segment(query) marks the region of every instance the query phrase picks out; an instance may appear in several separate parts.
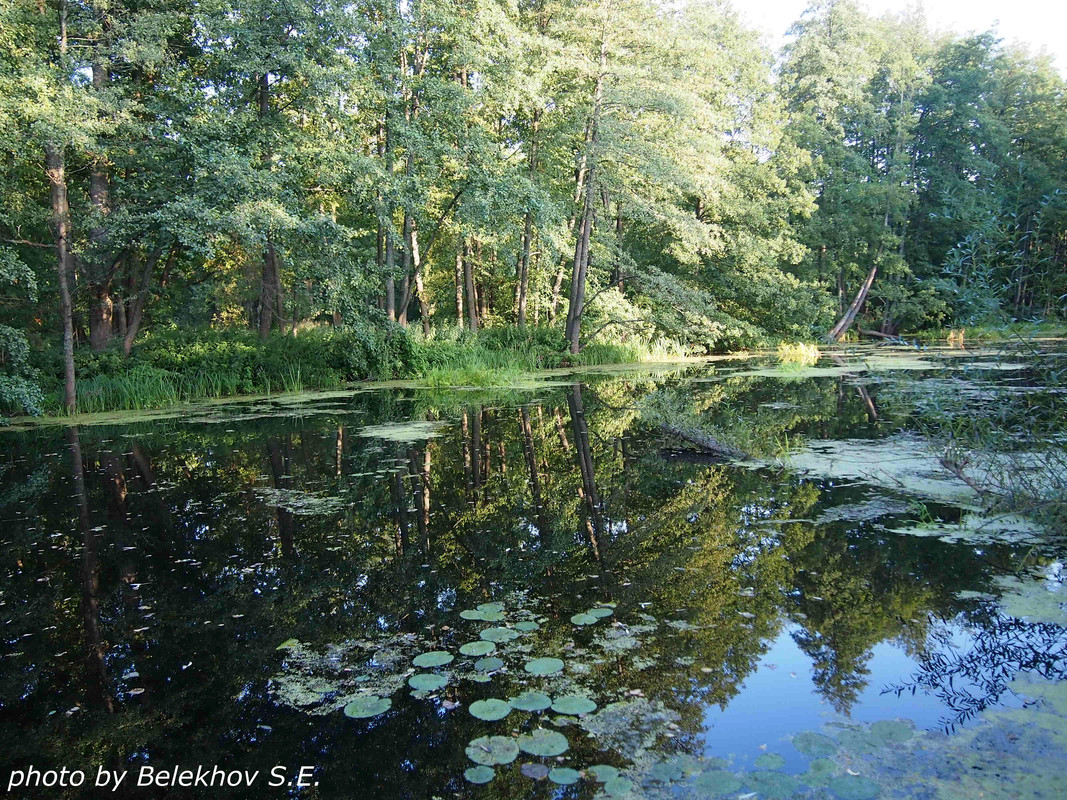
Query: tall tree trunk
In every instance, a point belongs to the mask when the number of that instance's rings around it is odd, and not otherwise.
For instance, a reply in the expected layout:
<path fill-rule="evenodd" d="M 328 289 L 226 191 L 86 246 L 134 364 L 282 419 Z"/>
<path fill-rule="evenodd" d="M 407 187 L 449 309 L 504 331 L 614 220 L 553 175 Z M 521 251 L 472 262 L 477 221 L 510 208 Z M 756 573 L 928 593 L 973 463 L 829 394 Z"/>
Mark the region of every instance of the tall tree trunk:
<path fill-rule="evenodd" d="M 51 193 L 52 226 L 57 254 L 57 281 L 60 298 L 60 314 L 63 327 L 64 397 L 64 406 L 67 413 L 73 414 L 76 410 L 76 392 L 73 350 L 74 334 L 71 295 L 69 281 L 73 271 L 73 259 L 70 249 L 70 214 L 65 171 L 65 154 L 62 146 L 49 143 L 44 146 L 46 171 Z"/>
<path fill-rule="evenodd" d="M 129 316 L 126 333 L 123 339 L 123 349 L 125 354 L 129 356 L 142 324 L 144 311 L 150 291 L 152 274 L 161 252 L 157 250 L 147 258 L 135 294 L 130 300 Z M 177 244 L 170 246 L 164 272 L 170 271 L 177 252 Z"/>
<path fill-rule="evenodd" d="M 110 183 L 106 157 L 98 155 L 91 161 L 89 194 L 93 215 L 93 223 L 88 234 L 92 248 L 91 266 L 88 270 L 90 346 L 93 350 L 99 352 L 106 348 L 112 336 L 114 320 L 114 305 L 112 295 L 113 271 L 105 261 L 106 233 L 103 222 L 110 212 Z M 102 93 L 109 82 L 108 67 L 97 58 L 92 65 L 92 85 L 95 92 Z M 106 36 L 108 26 L 105 19 L 102 26 Z"/>
<path fill-rule="evenodd" d="M 476 294 L 473 274 L 471 246 L 464 242 L 463 267 L 463 274 L 468 314 L 468 322 L 471 331 L 476 333 L 479 329 L 478 306 L 478 299 Z"/>
<path fill-rule="evenodd" d="M 580 350 L 580 332 L 581 318 L 584 311 L 585 288 L 589 262 L 589 250 L 595 214 L 596 163 L 591 159 L 585 178 L 585 198 L 580 229 L 576 239 L 566 331 L 570 352 L 576 355 Z M 598 139 L 598 131 L 603 99 L 604 70 L 606 63 L 606 41 L 602 36 L 600 45 L 599 70 L 594 87 L 592 108 L 589 129 L 589 149 L 595 149 Z"/>
<path fill-rule="evenodd" d="M 273 243 L 268 239 L 263 255 L 263 262 L 261 280 L 260 311 L 258 331 L 261 338 L 267 338 L 271 330 L 277 301 L 276 294 L 277 279 L 276 274 L 275 252 Z"/>
<path fill-rule="evenodd" d="M 517 285 L 516 308 L 516 319 L 518 327 L 523 328 L 526 324 L 528 297 L 530 256 L 533 231 L 533 215 L 532 211 L 526 211 L 525 218 Z"/>
<path fill-rule="evenodd" d="M 272 326 L 276 303 L 277 271 L 275 247 L 270 233 L 268 231 L 264 250 L 262 266 L 258 332 L 261 338 L 268 338 Z M 258 117 L 262 128 L 264 119 L 270 112 L 270 90 L 269 75 L 265 71 L 258 79 Z M 269 148 L 262 153 L 262 164 L 264 169 L 270 169 L 270 153 Z"/>
<path fill-rule="evenodd" d="M 456 324 L 459 329 L 463 329 L 464 325 L 464 317 L 463 298 L 465 289 L 464 278 L 463 253 L 466 244 L 462 241 L 457 246 L 455 262 L 455 294 Z"/>

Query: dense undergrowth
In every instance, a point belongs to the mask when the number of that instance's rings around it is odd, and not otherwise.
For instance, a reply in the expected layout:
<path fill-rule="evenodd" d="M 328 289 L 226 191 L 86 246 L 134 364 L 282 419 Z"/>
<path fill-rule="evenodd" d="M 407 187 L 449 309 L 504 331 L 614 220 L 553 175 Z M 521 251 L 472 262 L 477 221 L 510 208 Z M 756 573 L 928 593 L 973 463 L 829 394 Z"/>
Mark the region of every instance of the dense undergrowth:
<path fill-rule="evenodd" d="M 273 334 L 264 340 L 248 329 L 166 329 L 144 337 L 127 359 L 117 347 L 97 354 L 82 348 L 77 353 L 77 409 L 79 413 L 157 409 L 195 400 L 337 388 L 356 381 L 417 378 L 432 386 L 502 386 L 518 382 L 523 375 L 542 369 L 670 359 L 685 356 L 684 349 L 668 341 L 633 340 L 624 344 L 593 342 L 576 355 L 569 354 L 560 329 L 534 325 L 524 329 L 500 326 L 475 333 L 459 331 L 427 339 L 401 326 L 384 323 L 378 326 L 324 327 L 303 330 L 294 335 Z M 43 392 L 39 410 L 48 415 L 62 415 L 61 367 L 56 353 L 45 352 L 34 366 Z M 25 413 L 25 406 L 13 400 L 3 409 L 7 414 Z"/>

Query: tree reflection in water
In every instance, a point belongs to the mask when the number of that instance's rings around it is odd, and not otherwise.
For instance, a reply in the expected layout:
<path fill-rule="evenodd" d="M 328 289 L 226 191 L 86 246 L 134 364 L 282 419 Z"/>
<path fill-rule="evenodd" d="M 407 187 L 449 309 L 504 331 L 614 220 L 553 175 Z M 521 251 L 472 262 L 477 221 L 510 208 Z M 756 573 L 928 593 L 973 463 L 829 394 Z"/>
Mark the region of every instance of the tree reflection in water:
<path fill-rule="evenodd" d="M 726 381 L 699 386 L 646 377 L 539 390 L 537 402 L 405 391 L 356 394 L 350 401 L 306 409 L 269 404 L 211 418 L 10 435 L 2 478 L 5 631 L 0 737 L 8 746 L 3 765 L 226 764 L 228 768 L 268 770 L 276 764 L 317 764 L 323 777 L 318 797 L 350 797 L 354 787 L 374 786 L 381 797 L 423 797 L 461 790 L 465 743 L 487 730 L 462 707 L 481 696 L 509 697 L 529 687 L 522 668 L 496 674 L 488 684 L 453 682 L 432 699 L 395 694 L 391 711 L 368 722 L 280 706 L 271 691 L 284 657 L 277 645 L 292 637 L 318 652 L 335 652 L 336 673 L 343 676 L 352 641 L 404 641 L 453 650 L 464 641 L 458 611 L 492 599 L 521 596 L 542 624 L 530 638 L 531 655 L 562 654 L 589 667 L 578 680 L 602 704 L 633 690 L 677 714 L 673 748 L 703 753 L 705 709 L 730 704 L 774 641 L 789 632 L 809 659 L 816 691 L 846 715 L 871 681 L 893 685 L 901 676 L 881 672 L 872 650 L 891 641 L 915 658 L 917 676 L 895 686 L 905 717 L 913 690 L 938 697 L 951 727 L 1000 698 L 1015 671 L 1030 669 L 1063 678 L 1062 630 L 979 613 L 959 592 L 984 592 L 1026 554 L 1012 545 L 973 547 L 887 533 L 878 519 L 814 521 L 823 509 L 865 500 L 871 488 L 802 478 L 774 469 L 738 469 L 667 442 L 637 409 L 640 396 L 682 392 L 724 437 L 754 442 L 752 451 L 768 452 L 785 436 L 877 435 L 888 413 L 872 414 L 877 385 L 856 393 L 834 378 L 780 383 Z M 614 621 L 638 631 L 653 616 L 656 632 L 636 635 L 640 648 L 589 655 Z M 358 436 L 368 423 L 448 420 L 437 435 Z M 587 632 L 568 619 L 595 602 L 616 602 L 613 619 Z M 611 759 L 582 737 L 571 736 L 574 764 Z M 494 797 L 521 796 L 528 790 L 510 774 L 493 783 Z M 968 646 L 951 648 L 944 618 Z"/>

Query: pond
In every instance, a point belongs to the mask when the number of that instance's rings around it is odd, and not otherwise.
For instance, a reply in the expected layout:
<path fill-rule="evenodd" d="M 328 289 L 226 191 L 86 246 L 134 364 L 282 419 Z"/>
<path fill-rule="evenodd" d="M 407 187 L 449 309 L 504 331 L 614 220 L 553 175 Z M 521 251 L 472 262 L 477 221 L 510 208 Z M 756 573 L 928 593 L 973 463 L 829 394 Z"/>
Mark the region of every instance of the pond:
<path fill-rule="evenodd" d="M 1056 349 L 1008 358 L 974 351 L 847 350 L 809 367 L 778 366 L 770 357 L 554 373 L 516 388 L 442 391 L 411 385 L 205 405 L 166 414 L 0 433 L 1 764 L 11 797 L 614 798 L 1067 797 L 1067 625 L 1060 535 L 1022 518 L 984 514 L 972 489 L 942 467 L 915 424 L 917 399 L 1004 387 L 1042 393 L 1028 376 L 1035 358 L 1059 358 Z M 678 420 L 697 420 L 730 446 L 731 455 L 696 447 L 677 435 Z M 65 767 L 86 783 L 49 786 L 47 772 Z"/>

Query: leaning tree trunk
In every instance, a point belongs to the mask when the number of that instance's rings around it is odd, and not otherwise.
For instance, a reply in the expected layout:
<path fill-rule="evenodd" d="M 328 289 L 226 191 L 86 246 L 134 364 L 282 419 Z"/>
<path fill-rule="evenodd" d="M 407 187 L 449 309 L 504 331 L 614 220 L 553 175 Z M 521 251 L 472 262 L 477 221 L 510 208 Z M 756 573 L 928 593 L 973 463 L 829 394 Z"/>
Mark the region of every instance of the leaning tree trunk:
<path fill-rule="evenodd" d="M 876 264 L 871 269 L 846 312 L 827 334 L 827 341 L 840 341 L 852 325 L 867 296 L 877 272 L 878 268 Z"/>
<path fill-rule="evenodd" d="M 70 214 L 65 173 L 65 156 L 63 148 L 48 143 L 45 147 L 46 173 L 50 184 L 52 213 L 52 224 L 57 254 L 57 282 L 59 290 L 63 331 L 64 391 L 64 406 L 67 412 L 73 414 L 76 410 L 76 393 L 73 348 L 73 329 L 72 306 L 69 279 L 72 273 L 72 255 L 69 248 L 70 226 Z"/>

